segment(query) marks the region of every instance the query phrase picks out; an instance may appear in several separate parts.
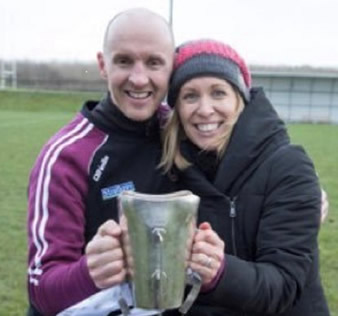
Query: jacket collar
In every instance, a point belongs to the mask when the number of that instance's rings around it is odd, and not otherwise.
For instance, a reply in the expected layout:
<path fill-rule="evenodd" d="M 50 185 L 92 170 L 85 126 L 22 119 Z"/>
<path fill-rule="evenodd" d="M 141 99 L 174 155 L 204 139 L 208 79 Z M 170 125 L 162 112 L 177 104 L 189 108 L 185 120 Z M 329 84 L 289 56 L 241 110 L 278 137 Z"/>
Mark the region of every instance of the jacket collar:
<path fill-rule="evenodd" d="M 287 134 L 285 125 L 276 112 L 270 102 L 265 95 L 263 89 L 259 88 L 254 88 L 251 92 L 251 101 L 246 105 L 235 126 L 228 146 L 217 173 L 215 181 L 215 185 L 224 192 L 230 193 L 233 189 L 234 183 L 241 180 L 245 182 L 245 177 L 256 169 L 266 158 L 273 151 L 282 144 L 289 143 L 289 138 Z M 237 192 L 233 192 L 229 195 L 233 195 Z"/>
<path fill-rule="evenodd" d="M 92 121 L 98 127 L 107 133 L 114 133 L 123 131 L 125 135 L 125 133 L 129 135 L 135 135 L 151 137 L 158 137 L 160 129 L 159 128 L 159 122 L 158 117 L 156 112 L 150 119 L 141 122 L 132 120 L 125 116 L 121 111 L 112 101 L 109 92 L 107 94 L 100 102 L 94 101 L 88 101 L 84 104 L 82 112 L 86 117 Z"/>
<path fill-rule="evenodd" d="M 202 170 L 195 165 L 190 166 L 183 173 L 182 181 L 188 181 L 189 185 L 193 185 L 195 190 L 201 195 L 222 193 L 231 196 L 236 194 L 235 190 L 264 160 L 268 155 L 281 145 L 289 142 L 285 126 L 278 116 L 261 88 L 253 88 L 251 92 L 251 101 L 246 105 L 235 126 L 225 153 L 220 162 L 213 183 L 205 180 L 205 176 Z M 185 149 L 182 150 L 183 155 L 193 162 L 191 155 L 187 149 L 189 146 L 184 145 Z"/>

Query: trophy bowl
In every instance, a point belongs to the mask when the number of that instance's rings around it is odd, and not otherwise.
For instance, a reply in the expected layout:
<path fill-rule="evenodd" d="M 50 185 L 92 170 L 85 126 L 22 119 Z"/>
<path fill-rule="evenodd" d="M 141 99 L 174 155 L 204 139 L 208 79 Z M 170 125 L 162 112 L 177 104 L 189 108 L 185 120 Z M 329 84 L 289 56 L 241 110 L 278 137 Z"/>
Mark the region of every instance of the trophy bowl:
<path fill-rule="evenodd" d="M 133 297 L 136 307 L 148 309 L 169 309 L 178 308 L 182 305 L 187 278 L 187 264 L 191 251 L 192 242 L 196 229 L 197 214 L 200 198 L 189 191 L 179 191 L 169 194 L 152 195 L 129 191 L 125 191 L 119 197 L 119 218 L 122 231 L 122 241 L 128 268 L 128 273 L 131 279 L 133 288 Z"/>

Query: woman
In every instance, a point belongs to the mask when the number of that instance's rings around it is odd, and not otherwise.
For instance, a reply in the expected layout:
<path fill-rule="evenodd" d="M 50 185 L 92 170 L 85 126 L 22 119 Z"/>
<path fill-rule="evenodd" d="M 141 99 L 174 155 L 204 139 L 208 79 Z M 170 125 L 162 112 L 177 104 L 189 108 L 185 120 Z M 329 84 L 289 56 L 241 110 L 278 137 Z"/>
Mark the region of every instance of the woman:
<path fill-rule="evenodd" d="M 201 40 L 190 42 L 178 48 L 167 101 L 173 110 L 164 133 L 164 148 L 161 165 L 166 171 L 178 177 L 180 186 L 200 196 L 201 202 L 199 213 L 200 229 L 196 236 L 190 266 L 201 274 L 203 282 L 203 290 L 190 312 L 194 315 L 244 315 L 325 316 L 329 314 L 319 276 L 317 236 L 320 224 L 321 192 L 312 162 L 300 146 L 291 145 L 285 125 L 280 119 L 261 89 L 251 88 L 250 72 L 242 58 L 228 45 L 212 40 Z"/>

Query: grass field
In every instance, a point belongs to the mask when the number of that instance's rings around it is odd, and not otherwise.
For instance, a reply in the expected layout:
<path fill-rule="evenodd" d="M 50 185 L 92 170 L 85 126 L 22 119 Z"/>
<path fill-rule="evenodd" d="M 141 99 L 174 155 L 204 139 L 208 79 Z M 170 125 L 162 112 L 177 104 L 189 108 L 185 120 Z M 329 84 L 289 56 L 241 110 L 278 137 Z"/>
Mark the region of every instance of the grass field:
<path fill-rule="evenodd" d="M 29 171 L 42 145 L 52 134 L 73 117 L 75 111 L 79 109 L 83 101 L 88 98 L 97 99 L 100 95 L 93 93 L 48 93 L 26 92 L 16 93 L 0 91 L 0 133 L 1 137 L 0 148 L 0 216 L 0 315 L 13 316 L 24 315 L 27 304 L 26 287 L 26 193 Z M 327 221 L 323 224 L 320 234 L 321 264 L 322 278 L 333 316 L 338 316 L 338 247 L 337 243 L 338 233 L 338 126 L 301 124 L 291 124 L 289 128 L 294 143 L 302 143 L 314 161 L 323 186 L 328 192 L 330 204 L 330 213 Z"/>

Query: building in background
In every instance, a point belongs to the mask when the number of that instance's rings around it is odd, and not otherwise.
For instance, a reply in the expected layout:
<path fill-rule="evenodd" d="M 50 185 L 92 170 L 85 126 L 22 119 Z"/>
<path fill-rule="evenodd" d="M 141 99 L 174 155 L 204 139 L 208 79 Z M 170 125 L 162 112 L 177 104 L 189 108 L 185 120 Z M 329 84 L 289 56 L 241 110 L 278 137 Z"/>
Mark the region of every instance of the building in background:
<path fill-rule="evenodd" d="M 338 123 L 338 69 L 325 69 L 305 67 L 296 68 L 282 67 L 272 67 L 252 66 L 253 86 L 263 86 L 269 98 L 281 117 L 288 122 L 336 123 Z"/>

